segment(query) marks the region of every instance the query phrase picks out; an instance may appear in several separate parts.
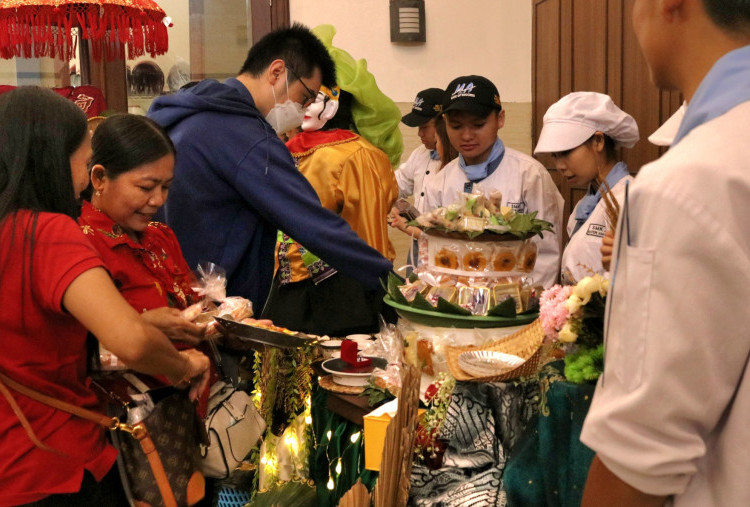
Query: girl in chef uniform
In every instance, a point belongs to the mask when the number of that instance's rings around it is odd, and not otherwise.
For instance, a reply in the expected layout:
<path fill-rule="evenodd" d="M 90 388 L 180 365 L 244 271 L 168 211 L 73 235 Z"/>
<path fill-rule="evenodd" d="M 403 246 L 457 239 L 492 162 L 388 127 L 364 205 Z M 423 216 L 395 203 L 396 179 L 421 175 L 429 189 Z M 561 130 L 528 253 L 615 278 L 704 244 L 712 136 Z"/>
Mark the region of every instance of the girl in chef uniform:
<path fill-rule="evenodd" d="M 607 270 L 603 267 L 600 250 L 602 239 L 609 228 L 613 228 L 615 224 L 610 223 L 606 203 L 601 193 L 605 187 L 601 182 L 605 181 L 611 190 L 609 196 L 622 204 L 627 182 L 633 179 L 625 163 L 618 160 L 618 147 L 631 148 L 639 139 L 638 127 L 633 117 L 618 108 L 608 95 L 594 92 L 575 92 L 565 96 L 548 109 L 543 119 L 543 128 L 534 153 L 550 153 L 555 161 L 556 168 L 572 186 L 588 186 L 588 192 L 578 203 L 571 214 L 567 226 L 570 239 L 563 253 L 561 268 L 562 283 L 573 284 L 585 277 L 596 273 L 606 274 Z"/>

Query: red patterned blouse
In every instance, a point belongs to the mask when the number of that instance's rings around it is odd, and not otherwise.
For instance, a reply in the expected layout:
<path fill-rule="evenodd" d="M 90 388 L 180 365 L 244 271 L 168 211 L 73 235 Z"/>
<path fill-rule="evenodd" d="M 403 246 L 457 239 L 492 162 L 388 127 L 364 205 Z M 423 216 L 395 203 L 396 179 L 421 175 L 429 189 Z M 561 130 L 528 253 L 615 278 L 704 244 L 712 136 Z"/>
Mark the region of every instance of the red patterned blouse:
<path fill-rule="evenodd" d="M 112 219 L 89 203 L 85 202 L 78 222 L 83 232 L 100 254 L 116 286 L 126 300 L 137 310 L 141 312 L 165 306 L 183 309 L 199 300 L 191 287 L 196 280 L 183 256 L 175 235 L 167 225 L 157 222 L 151 222 L 141 235 L 140 243 L 133 241 Z"/>

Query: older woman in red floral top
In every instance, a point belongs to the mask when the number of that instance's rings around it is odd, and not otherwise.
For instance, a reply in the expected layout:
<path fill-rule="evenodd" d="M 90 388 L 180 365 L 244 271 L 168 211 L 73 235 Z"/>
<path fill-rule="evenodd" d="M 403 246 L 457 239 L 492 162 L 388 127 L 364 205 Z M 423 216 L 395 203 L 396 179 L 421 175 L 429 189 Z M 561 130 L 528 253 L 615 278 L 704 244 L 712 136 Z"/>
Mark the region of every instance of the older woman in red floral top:
<path fill-rule="evenodd" d="M 90 202 L 84 202 L 79 224 L 82 230 L 99 252 L 117 287 L 125 299 L 148 320 L 171 338 L 193 345 L 199 342 L 204 329 L 182 317 L 179 312 L 198 300 L 191 287 L 194 278 L 182 254 L 175 235 L 166 225 L 152 221 L 153 216 L 165 202 L 174 174 L 175 151 L 171 141 L 158 125 L 146 117 L 133 115 L 118 115 L 106 119 L 97 129 L 92 139 L 91 180 L 94 192 Z M 177 348 L 185 348 L 178 341 Z"/>

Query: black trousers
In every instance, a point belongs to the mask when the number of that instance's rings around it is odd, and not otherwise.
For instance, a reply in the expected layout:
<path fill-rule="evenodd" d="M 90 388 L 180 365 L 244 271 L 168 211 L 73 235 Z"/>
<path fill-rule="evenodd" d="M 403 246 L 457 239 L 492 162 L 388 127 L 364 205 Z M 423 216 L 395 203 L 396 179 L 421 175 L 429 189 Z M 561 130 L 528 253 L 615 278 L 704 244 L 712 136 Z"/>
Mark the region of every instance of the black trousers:
<path fill-rule="evenodd" d="M 309 279 L 299 282 L 281 285 L 276 277 L 261 317 L 272 320 L 276 324 L 297 331 L 308 333 L 338 337 L 359 333 L 375 333 L 379 331 L 379 315 L 383 315 L 387 322 L 395 322 L 397 317 L 393 309 L 382 301 L 386 291 L 381 288 L 370 290 L 366 289 L 358 282 L 340 273 L 336 274 L 316 285 Z"/>

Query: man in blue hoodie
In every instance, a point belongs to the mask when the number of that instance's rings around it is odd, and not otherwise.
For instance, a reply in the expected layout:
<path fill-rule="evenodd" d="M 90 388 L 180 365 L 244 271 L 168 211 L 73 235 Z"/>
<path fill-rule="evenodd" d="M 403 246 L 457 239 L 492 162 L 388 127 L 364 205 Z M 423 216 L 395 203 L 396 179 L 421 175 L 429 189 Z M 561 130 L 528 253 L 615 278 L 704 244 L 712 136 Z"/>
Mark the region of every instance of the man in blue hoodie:
<path fill-rule="evenodd" d="M 267 34 L 251 48 L 238 76 L 222 83 L 209 79 L 176 94 L 156 98 L 148 115 L 165 128 L 176 146 L 177 154 L 175 173 L 163 217 L 176 234 L 188 263 L 194 267 L 200 262 L 211 261 L 225 268 L 228 280 L 227 294 L 249 298 L 259 315 L 270 289 L 274 267 L 274 251 L 277 229 L 282 230 L 336 269 L 372 289 L 379 289 L 379 278 L 393 268 L 391 263 L 357 236 L 342 218 L 323 208 L 314 189 L 298 170 L 287 148 L 277 135 L 300 125 L 304 116 L 304 108 L 315 100 L 321 84 L 331 87 L 335 85 L 335 66 L 324 45 L 304 25 L 296 25 Z"/>

